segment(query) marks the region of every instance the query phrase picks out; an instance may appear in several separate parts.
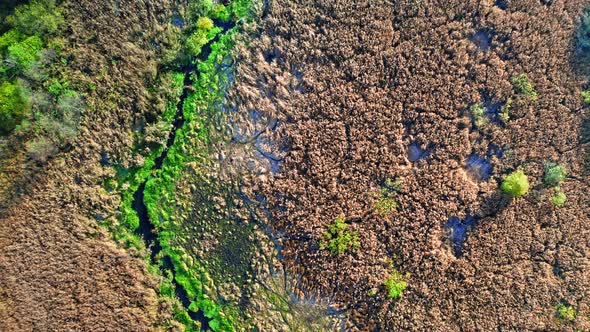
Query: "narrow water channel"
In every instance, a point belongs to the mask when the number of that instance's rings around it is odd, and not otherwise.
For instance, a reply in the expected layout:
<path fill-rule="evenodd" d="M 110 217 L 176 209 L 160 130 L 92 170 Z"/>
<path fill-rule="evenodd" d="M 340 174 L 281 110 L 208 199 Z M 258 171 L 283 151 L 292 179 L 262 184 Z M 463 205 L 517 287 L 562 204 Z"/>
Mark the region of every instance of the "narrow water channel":
<path fill-rule="evenodd" d="M 184 103 L 189 94 L 190 88 L 193 85 L 192 74 L 199 75 L 197 64 L 200 61 L 205 61 L 211 53 L 211 45 L 217 41 L 220 35 L 225 34 L 227 31 L 235 26 L 235 22 L 223 22 L 214 20 L 215 25 L 220 27 L 224 30 L 218 34 L 216 38 L 203 47 L 201 52 L 196 60 L 188 64 L 179 69 L 184 75 L 184 87 L 177 108 L 171 131 L 167 140 L 166 145 L 161 155 L 155 161 L 153 171 L 161 169 L 164 161 L 170 148 L 174 143 L 177 130 L 183 127 L 185 123 L 183 111 Z M 139 219 L 139 226 L 136 230 L 136 234 L 140 235 L 144 239 L 146 246 L 150 251 L 150 255 L 151 261 L 155 264 L 160 264 L 160 268 L 162 272 L 169 271 L 175 276 L 174 266 L 169 256 L 165 256 L 159 259 L 159 255 L 162 250 L 155 227 L 151 222 L 144 200 L 144 195 L 145 187 L 149 177 L 139 186 L 138 190 L 134 193 L 132 205 Z M 210 331 L 210 319 L 204 316 L 203 311 L 194 312 L 189 309 L 191 302 L 185 289 L 172 278 L 172 282 L 175 288 L 175 294 L 192 319 L 196 321 L 200 322 L 202 331 Z"/>

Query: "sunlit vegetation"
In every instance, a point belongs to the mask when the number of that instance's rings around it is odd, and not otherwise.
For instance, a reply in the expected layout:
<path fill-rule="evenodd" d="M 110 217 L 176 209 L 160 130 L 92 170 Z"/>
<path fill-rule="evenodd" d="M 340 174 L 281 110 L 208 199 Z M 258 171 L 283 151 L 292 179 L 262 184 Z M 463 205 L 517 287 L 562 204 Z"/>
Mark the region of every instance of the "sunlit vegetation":
<path fill-rule="evenodd" d="M 393 299 L 399 298 L 407 287 L 408 286 L 407 281 L 408 276 L 403 274 L 396 270 L 393 270 L 390 274 L 388 278 L 384 281 L 384 285 L 387 291 L 387 297 Z"/>
<path fill-rule="evenodd" d="M 521 94 L 527 97 L 532 100 L 536 100 L 538 96 L 536 91 L 527 74 L 522 73 L 518 75 L 511 78 L 511 82 L 515 91 L 519 94 Z"/>
<path fill-rule="evenodd" d="M 555 195 L 551 198 L 551 202 L 557 207 L 563 207 L 565 204 L 567 200 L 567 198 L 566 194 L 561 191 L 557 191 Z"/>
<path fill-rule="evenodd" d="M 349 225 L 345 221 L 344 216 L 339 216 L 330 224 L 329 224 L 326 232 L 324 232 L 324 238 L 320 243 L 320 248 L 325 249 L 336 255 L 341 255 L 348 251 L 356 250 L 360 247 L 359 236 L 358 232 L 350 231 L 348 229 Z"/>
<path fill-rule="evenodd" d="M 474 126 L 479 129 L 483 129 L 485 127 L 489 124 L 489 120 L 486 116 L 486 111 L 483 104 L 481 103 L 477 103 L 472 105 L 471 105 L 470 109 L 469 109 L 473 119 Z"/>
<path fill-rule="evenodd" d="M 576 313 L 575 309 L 571 306 L 563 303 L 560 303 L 556 305 L 556 316 L 561 320 L 565 322 L 569 322 L 574 321 L 576 317 Z"/>
<path fill-rule="evenodd" d="M 510 174 L 505 177 L 501 185 L 502 191 L 508 195 L 517 198 L 523 196 L 527 193 L 529 189 L 529 185 L 528 178 L 522 170 L 518 170 Z"/>
<path fill-rule="evenodd" d="M 545 185 L 550 186 L 557 186 L 561 184 L 565 180 L 567 173 L 565 167 L 556 163 L 552 162 L 546 162 L 544 166 L 544 181 Z"/>
<path fill-rule="evenodd" d="M 24 95 L 18 83 L 5 82 L 0 85 L 0 134 L 6 134 L 13 130 L 16 125 L 20 123 L 25 113 L 27 107 L 27 103 Z"/>
<path fill-rule="evenodd" d="M 0 89 L 0 135 L 6 136 L 16 131 L 20 136 L 29 155 L 34 160 L 42 162 L 56 153 L 64 146 L 72 142 L 76 135 L 82 111 L 85 107 L 82 95 L 69 87 L 63 73 L 64 63 L 58 59 L 63 40 L 57 36 L 65 22 L 60 9 L 53 0 L 44 1 L 34 0 L 29 3 L 17 6 L 12 13 L 5 18 L 4 24 L 7 29 L 0 37 L 0 52 L 3 58 L 0 68 L 0 78 L 2 82 Z"/>
<path fill-rule="evenodd" d="M 183 87 L 185 75 L 190 75 L 193 80 L 191 88 L 184 90 L 187 94 L 181 110 L 185 120 L 184 125 L 176 130 L 174 142 L 169 148 L 160 169 L 155 170 L 155 160 L 164 152 L 164 146 L 151 149 L 142 166 L 128 169 L 118 167 L 117 186 L 122 192 L 120 225 L 111 225 L 116 238 L 128 246 L 142 247 L 142 243 L 133 232 L 139 225 L 139 219 L 133 206 L 134 194 L 145 181 L 144 200 L 150 221 L 158 232 L 158 240 L 162 248 L 161 255 L 169 257 L 174 273 L 170 278 L 185 291 L 190 302 L 188 311 L 200 311 L 207 318 L 209 327 L 213 331 L 238 331 L 242 318 L 239 310 L 230 303 L 220 303 L 207 293 L 207 289 L 215 288 L 216 280 L 203 262 L 191 258 L 182 243 L 183 235 L 179 227 L 180 219 L 177 206 L 186 206 L 183 196 L 176 190 L 177 183 L 186 172 L 188 163 L 194 169 L 204 168 L 209 156 L 208 143 L 213 139 L 210 122 L 224 97 L 228 73 L 220 69 L 220 64 L 226 61 L 234 44 L 234 39 L 239 27 L 235 27 L 222 34 L 220 27 L 216 27 L 213 19 L 228 20 L 248 19 L 250 0 L 237 0 L 227 6 L 213 5 L 209 2 L 193 2 L 189 7 L 189 26 L 183 49 L 179 48 L 178 52 L 188 53 L 189 57 L 179 54 L 168 57 L 177 59 L 176 67 L 180 68 L 192 63 L 197 65 L 197 72 L 177 73 L 172 75 L 171 84 L 175 93 L 170 96 L 162 121 L 168 125 L 172 123 Z M 189 316 L 186 308 L 176 307 L 175 319 L 183 324 L 187 331 L 199 330 L 196 323 Z M 161 296 L 173 297 L 173 283 L 163 284 Z M 205 54 L 201 51 L 204 47 L 211 51 Z M 52 90 L 60 90 L 56 84 Z"/>
<path fill-rule="evenodd" d="M 507 123 L 510 119 L 510 115 L 512 104 L 512 99 L 510 98 L 508 98 L 505 103 L 501 106 L 500 110 L 499 117 L 502 122 Z"/>

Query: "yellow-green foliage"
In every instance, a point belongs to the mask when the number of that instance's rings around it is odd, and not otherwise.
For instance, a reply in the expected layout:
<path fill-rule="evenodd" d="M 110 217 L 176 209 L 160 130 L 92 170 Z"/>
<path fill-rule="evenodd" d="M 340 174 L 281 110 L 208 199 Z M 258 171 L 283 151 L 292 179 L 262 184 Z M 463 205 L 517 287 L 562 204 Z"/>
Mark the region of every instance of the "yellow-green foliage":
<path fill-rule="evenodd" d="M 29 4 L 19 5 L 15 10 L 13 15 L 9 16 L 6 20 L 9 25 L 17 29 L 21 32 L 27 35 L 34 35 L 42 37 L 56 33 L 64 22 L 63 15 L 55 3 L 55 0 L 32 0 Z"/>
<path fill-rule="evenodd" d="M 558 191 L 552 198 L 551 200 L 553 204 L 557 207 L 562 207 L 564 206 L 566 201 L 567 201 L 567 197 L 566 194 L 560 191 Z"/>
<path fill-rule="evenodd" d="M 478 103 L 471 105 L 470 110 L 470 111 L 473 118 L 474 124 L 476 128 L 481 129 L 488 125 L 489 121 L 485 114 L 486 112 L 484 107 L 482 103 Z"/>
<path fill-rule="evenodd" d="M 510 114 L 512 102 L 512 98 L 508 98 L 505 104 L 501 107 L 499 115 L 500 119 L 505 123 L 507 123 L 510 119 Z"/>
<path fill-rule="evenodd" d="M 576 316 L 576 312 L 574 308 L 572 306 L 566 305 L 562 303 L 559 303 L 556 307 L 556 314 L 559 319 L 563 321 L 571 322 L 571 321 L 575 320 Z"/>
<path fill-rule="evenodd" d="M 511 196 L 516 198 L 520 197 L 524 195 L 528 192 L 529 186 L 528 178 L 527 177 L 522 170 L 518 170 L 506 176 L 503 181 L 501 185 L 501 189 L 507 194 Z"/>
<path fill-rule="evenodd" d="M 215 27 L 213 22 L 210 18 L 206 17 L 202 17 L 197 20 L 196 26 L 196 31 L 190 35 L 187 39 L 186 43 L 186 47 L 190 55 L 194 56 L 198 56 L 201 52 L 202 48 L 220 32 L 222 31 L 221 28 Z"/>
<path fill-rule="evenodd" d="M 196 24 L 197 28 L 203 30 L 207 30 L 205 31 L 211 30 L 214 26 L 214 22 L 208 17 L 202 17 L 200 18 L 199 18 Z"/>
<path fill-rule="evenodd" d="M 348 226 L 345 221 L 343 216 L 339 216 L 328 226 L 328 230 L 324 234 L 324 238 L 320 244 L 320 249 L 326 249 L 336 255 L 342 254 L 348 250 L 354 250 L 358 249 L 360 245 L 359 240 L 359 234 L 356 232 L 351 232 L 347 230 Z"/>
<path fill-rule="evenodd" d="M 390 276 L 384 281 L 384 285 L 387 291 L 387 297 L 394 299 L 399 298 L 407 287 L 407 276 L 395 270 L 390 274 Z"/>
<path fill-rule="evenodd" d="M 583 100 L 586 105 L 590 105 L 590 90 L 585 90 L 581 92 L 581 95 Z"/>
<path fill-rule="evenodd" d="M 398 204 L 395 200 L 389 197 L 381 196 L 375 203 L 374 207 L 376 212 L 382 216 L 384 217 L 388 215 L 396 209 L 397 209 L 399 205 Z"/>
<path fill-rule="evenodd" d="M 225 22 L 230 20 L 230 12 L 227 7 L 222 4 L 216 4 L 211 11 L 211 16 L 216 19 L 218 19 Z"/>
<path fill-rule="evenodd" d="M 18 84 L 7 82 L 5 82 L 0 85 L 0 134 L 5 134 L 13 130 L 16 125 L 21 121 L 27 109 L 27 103 L 23 96 L 23 94 Z"/>
<path fill-rule="evenodd" d="M 24 35 L 19 31 L 15 29 L 11 29 L 5 33 L 0 36 L 0 51 L 3 52 L 10 46 L 15 44 L 18 43 L 24 39 Z"/>
<path fill-rule="evenodd" d="M 33 63 L 38 59 L 38 54 L 43 48 L 43 41 L 37 36 L 32 36 L 25 39 L 21 42 L 18 42 L 8 47 L 8 58 L 14 61 L 20 68 L 25 69 L 30 68 Z"/>
<path fill-rule="evenodd" d="M 527 75 L 528 74 L 523 74 L 525 73 L 512 77 L 511 82 L 516 92 L 520 94 L 524 95 L 528 97 L 532 100 L 537 100 L 537 93 L 533 85 L 530 81 Z"/>

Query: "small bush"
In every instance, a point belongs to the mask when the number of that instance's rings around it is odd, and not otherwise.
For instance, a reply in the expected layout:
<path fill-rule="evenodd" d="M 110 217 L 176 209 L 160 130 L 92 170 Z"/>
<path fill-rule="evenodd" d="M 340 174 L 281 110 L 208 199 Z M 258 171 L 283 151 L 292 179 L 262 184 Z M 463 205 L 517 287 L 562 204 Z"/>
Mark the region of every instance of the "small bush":
<path fill-rule="evenodd" d="M 503 104 L 500 110 L 499 117 L 502 122 L 507 123 L 510 119 L 510 114 L 512 102 L 512 98 L 508 98 L 504 105 Z"/>
<path fill-rule="evenodd" d="M 479 129 L 481 129 L 488 125 L 489 121 L 487 117 L 486 116 L 486 111 L 483 104 L 481 103 L 478 103 L 471 105 L 470 110 L 474 123 L 475 127 Z"/>
<path fill-rule="evenodd" d="M 533 85 L 530 81 L 527 75 L 525 73 L 512 77 L 511 82 L 514 88 L 517 93 L 522 94 L 528 97 L 532 100 L 537 100 L 537 93 Z"/>
<path fill-rule="evenodd" d="M 219 33 L 223 30 L 219 27 L 215 27 L 212 20 L 206 17 L 203 17 L 198 20 L 196 25 L 198 29 L 190 36 L 189 36 L 186 42 L 186 47 L 190 55 L 195 56 L 199 55 L 203 47 Z"/>
<path fill-rule="evenodd" d="M 518 198 L 524 195 L 528 192 L 529 186 L 528 178 L 527 177 L 522 170 L 518 170 L 506 176 L 503 181 L 501 185 L 502 191 L 512 197 Z"/>
<path fill-rule="evenodd" d="M 377 200 L 377 201 L 374 206 L 375 209 L 377 213 L 384 217 L 388 216 L 390 213 L 397 209 L 399 205 L 398 204 L 395 200 L 389 197 L 382 197 Z"/>
<path fill-rule="evenodd" d="M 320 244 L 320 249 L 327 249 L 331 252 L 336 255 L 342 254 L 348 250 L 357 250 L 360 246 L 358 232 L 351 232 L 347 230 L 348 226 L 345 222 L 344 217 L 340 216 L 334 220 L 335 221 L 328 226 L 328 230 L 324 234 L 324 240 Z"/>
<path fill-rule="evenodd" d="M 586 105 L 590 105 L 590 90 L 584 90 L 586 91 L 582 91 L 581 94 L 583 100 Z"/>
<path fill-rule="evenodd" d="M 208 31 L 212 29 L 214 27 L 214 23 L 210 18 L 206 17 L 202 17 L 198 19 L 196 24 L 197 28 L 197 29 L 202 30 Z"/>
<path fill-rule="evenodd" d="M 405 276 L 398 271 L 394 271 L 384 282 L 384 286 L 386 287 L 387 291 L 387 297 L 392 299 L 399 298 L 407 287 L 407 282 L 406 280 L 407 276 Z"/>
<path fill-rule="evenodd" d="M 555 163 L 550 162 L 546 162 L 544 168 L 544 183 L 548 186 L 558 186 L 561 182 L 565 180 L 567 173 L 565 167 Z"/>
<path fill-rule="evenodd" d="M 562 207 L 564 206 L 567 199 L 567 197 L 564 192 L 559 191 L 553 196 L 551 200 L 555 207 Z"/>
<path fill-rule="evenodd" d="M 0 134 L 5 135 L 11 132 L 21 121 L 24 116 L 28 106 L 21 89 L 19 85 L 8 82 L 4 82 L 0 87 Z"/>
<path fill-rule="evenodd" d="M 576 316 L 576 312 L 574 308 L 568 305 L 562 304 L 564 303 L 559 303 L 556 307 L 556 313 L 557 317 L 561 320 L 570 322 L 575 320 Z"/>

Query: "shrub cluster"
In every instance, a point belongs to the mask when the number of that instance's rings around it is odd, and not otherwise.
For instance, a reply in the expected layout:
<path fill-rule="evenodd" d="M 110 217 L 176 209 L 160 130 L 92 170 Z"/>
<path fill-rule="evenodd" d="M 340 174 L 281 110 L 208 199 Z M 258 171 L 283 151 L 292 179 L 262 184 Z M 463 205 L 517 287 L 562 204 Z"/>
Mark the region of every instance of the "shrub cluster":
<path fill-rule="evenodd" d="M 31 158 L 38 161 L 44 161 L 61 147 L 72 142 L 76 135 L 80 114 L 84 107 L 83 97 L 77 92 L 70 89 L 66 80 L 60 77 L 63 64 L 57 58 L 63 46 L 63 39 L 57 36 L 64 21 L 61 11 L 54 0 L 33 0 L 29 3 L 17 6 L 11 14 L 7 16 L 4 23 L 7 30 L 0 37 L 0 51 L 3 61 L 0 65 L 0 80 L 4 82 L 0 87 L 0 135 L 8 135 L 16 129 L 23 137 L 30 139 L 25 145 Z"/>
<path fill-rule="evenodd" d="M 527 74 L 522 74 L 512 77 L 511 82 L 516 92 L 526 96 L 532 100 L 536 100 L 538 95 L 533 85 L 529 79 Z"/>
<path fill-rule="evenodd" d="M 485 127 L 489 124 L 489 120 L 486 116 L 486 111 L 484 105 L 481 103 L 478 103 L 471 105 L 470 110 L 473 120 L 475 127 L 479 129 L 483 129 Z"/>
<path fill-rule="evenodd" d="M 544 169 L 544 184 L 550 187 L 554 187 L 556 194 L 551 198 L 551 202 L 557 207 L 564 207 L 567 197 L 561 190 L 559 186 L 566 179 L 567 173 L 565 167 L 556 163 L 552 162 L 545 162 Z"/>
<path fill-rule="evenodd" d="M 324 239 L 320 243 L 320 248 L 329 250 L 331 252 L 336 255 L 340 255 L 349 250 L 355 250 L 360 247 L 359 236 L 358 232 L 351 232 L 347 230 L 348 226 L 345 222 L 344 216 L 340 216 L 333 221 L 328 227 L 328 230 L 324 234 Z"/>

